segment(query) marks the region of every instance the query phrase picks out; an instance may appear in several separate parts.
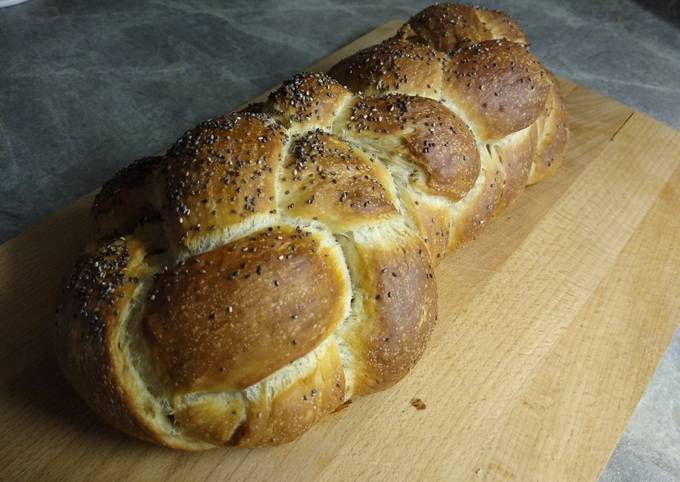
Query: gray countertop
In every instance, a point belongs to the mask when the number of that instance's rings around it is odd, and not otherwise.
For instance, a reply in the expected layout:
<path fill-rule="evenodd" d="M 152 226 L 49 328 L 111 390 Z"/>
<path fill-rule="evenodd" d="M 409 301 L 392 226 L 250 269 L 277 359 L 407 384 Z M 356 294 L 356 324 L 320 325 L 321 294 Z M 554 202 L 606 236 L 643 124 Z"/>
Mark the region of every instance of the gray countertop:
<path fill-rule="evenodd" d="M 164 149 L 187 128 L 200 120 L 222 114 L 389 19 L 405 18 L 432 2 L 423 1 L 241 1 L 120 0 L 116 1 L 35 0 L 0 11 L 0 170 L 0 242 L 91 191 L 132 160 Z M 590 87 L 680 129 L 680 3 L 676 0 L 657 2 L 649 0 L 479 1 L 483 5 L 508 11 L 527 30 L 534 52 L 556 73 Z M 680 480 L 680 337 L 677 333 L 602 477 L 606 480 Z"/>

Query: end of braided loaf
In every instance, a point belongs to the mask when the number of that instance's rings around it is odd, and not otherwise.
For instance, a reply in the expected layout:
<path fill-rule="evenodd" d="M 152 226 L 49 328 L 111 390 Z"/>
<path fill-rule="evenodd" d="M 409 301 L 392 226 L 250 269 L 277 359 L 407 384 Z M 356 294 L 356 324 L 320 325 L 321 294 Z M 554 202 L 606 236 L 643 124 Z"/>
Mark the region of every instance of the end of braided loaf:
<path fill-rule="evenodd" d="M 456 5 L 435 5 L 414 16 L 394 37 L 343 60 L 327 74 L 300 74 L 284 84 L 265 103 L 203 123 L 185 133 L 165 155 L 142 159 L 117 174 L 98 194 L 91 212 L 92 243 L 80 258 L 64 290 L 55 330 L 56 349 L 61 367 L 80 395 L 107 421 L 135 437 L 181 449 L 198 450 L 224 445 L 261 446 L 291 441 L 353 397 L 385 389 L 403 378 L 422 355 L 436 319 L 437 306 L 433 267 L 441 257 L 468 240 L 521 193 L 525 186 L 550 174 L 561 162 L 567 137 L 566 117 L 556 82 L 527 49 L 523 31 L 503 13 Z"/>

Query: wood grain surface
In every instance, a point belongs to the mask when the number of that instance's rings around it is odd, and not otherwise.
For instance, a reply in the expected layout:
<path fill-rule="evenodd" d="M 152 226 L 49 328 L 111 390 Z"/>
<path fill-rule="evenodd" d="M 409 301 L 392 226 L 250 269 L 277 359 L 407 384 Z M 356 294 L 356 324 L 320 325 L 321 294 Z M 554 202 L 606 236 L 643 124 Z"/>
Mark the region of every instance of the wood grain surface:
<path fill-rule="evenodd" d="M 224 449 L 195 454 L 181 453 L 136 441 L 107 427 L 77 398 L 57 369 L 48 338 L 59 282 L 82 247 L 90 195 L 0 247 L 0 480 L 67 480 L 595 480 L 601 472 L 669 342 L 680 317 L 680 133 L 624 105 L 565 80 L 561 82 L 570 117 L 572 134 L 566 163 L 556 176 L 527 190 L 522 198 L 472 243 L 447 258 L 437 270 L 440 301 L 439 323 L 425 357 L 404 381 L 388 391 L 358 400 L 351 407 L 326 419 L 298 441 L 282 447 L 267 449 Z M 318 63 L 313 69 L 323 70 L 351 52 L 389 36 L 401 22 L 389 22 Z M 419 411 L 410 405 L 411 398 L 421 398 L 428 408 Z"/>

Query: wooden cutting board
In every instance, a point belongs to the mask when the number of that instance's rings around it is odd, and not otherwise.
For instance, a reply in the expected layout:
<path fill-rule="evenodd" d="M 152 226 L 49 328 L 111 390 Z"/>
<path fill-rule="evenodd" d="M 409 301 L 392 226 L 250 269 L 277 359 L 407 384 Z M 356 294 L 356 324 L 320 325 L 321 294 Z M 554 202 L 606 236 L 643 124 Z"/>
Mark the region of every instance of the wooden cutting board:
<path fill-rule="evenodd" d="M 624 105 L 565 80 L 561 83 L 570 116 L 572 135 L 565 166 L 551 180 L 530 188 L 517 204 L 479 236 L 478 240 L 448 257 L 438 269 L 440 321 L 425 357 L 407 378 L 391 390 L 358 400 L 349 408 L 328 418 L 295 443 L 273 449 L 225 449 L 196 454 L 185 454 L 139 442 L 106 427 L 74 394 L 56 368 L 48 337 L 58 283 L 82 246 L 89 195 L 0 247 L 0 479 L 165 480 L 403 480 L 501 479 L 592 480 L 598 477 L 665 350 L 680 318 L 680 133 Z M 325 70 L 342 57 L 392 34 L 400 22 L 389 22 L 313 66 Z M 409 404 L 413 397 L 421 398 L 428 408 L 418 411 Z"/>

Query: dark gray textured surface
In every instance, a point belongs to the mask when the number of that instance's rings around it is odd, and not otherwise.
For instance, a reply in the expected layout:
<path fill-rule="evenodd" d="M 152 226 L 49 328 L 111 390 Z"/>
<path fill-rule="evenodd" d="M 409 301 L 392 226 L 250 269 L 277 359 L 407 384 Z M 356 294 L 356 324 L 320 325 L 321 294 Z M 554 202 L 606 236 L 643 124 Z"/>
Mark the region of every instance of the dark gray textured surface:
<path fill-rule="evenodd" d="M 116 1 L 32 0 L 26 4 L 0 10 L 0 188 L 0 242 L 96 188 L 120 167 L 143 155 L 159 152 L 196 121 L 226 112 L 386 20 L 407 17 L 431 2 L 378 0 L 343 2 L 315 1 L 236 1 L 120 0 Z M 622 101 L 680 129 L 680 39 L 678 1 L 629 0 L 515 1 L 479 1 L 482 5 L 508 10 L 525 28 L 539 57 L 555 72 Z M 677 337 L 604 474 L 606 480 L 648 480 L 680 477 L 679 408 L 668 400 L 680 394 L 679 365 L 680 341 Z"/>
<path fill-rule="evenodd" d="M 627 427 L 617 448 L 612 456 L 600 482 L 639 481 L 671 482 L 680 480 L 680 396 L 680 334 L 676 333 L 672 342 Z"/>

